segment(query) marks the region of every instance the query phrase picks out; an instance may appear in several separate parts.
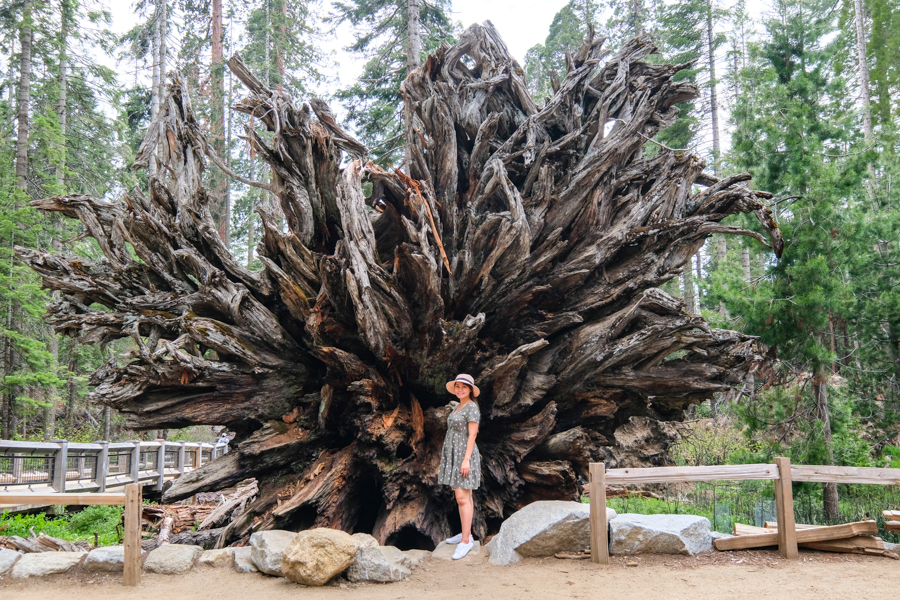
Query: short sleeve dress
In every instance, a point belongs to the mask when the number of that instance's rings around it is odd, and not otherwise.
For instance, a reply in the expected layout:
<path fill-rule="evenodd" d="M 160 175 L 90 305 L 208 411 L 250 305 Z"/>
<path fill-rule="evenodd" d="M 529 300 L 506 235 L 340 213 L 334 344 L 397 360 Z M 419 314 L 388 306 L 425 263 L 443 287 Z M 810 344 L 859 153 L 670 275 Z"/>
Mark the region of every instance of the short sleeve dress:
<path fill-rule="evenodd" d="M 447 431 L 443 445 L 438 482 L 443 485 L 448 485 L 452 487 L 473 490 L 479 487 L 481 479 L 481 458 L 477 445 L 474 446 L 470 460 L 470 472 L 468 477 L 463 477 L 460 472 L 468 441 L 468 422 L 480 423 L 480 410 L 473 400 L 461 408 L 457 405 L 447 419 Z"/>

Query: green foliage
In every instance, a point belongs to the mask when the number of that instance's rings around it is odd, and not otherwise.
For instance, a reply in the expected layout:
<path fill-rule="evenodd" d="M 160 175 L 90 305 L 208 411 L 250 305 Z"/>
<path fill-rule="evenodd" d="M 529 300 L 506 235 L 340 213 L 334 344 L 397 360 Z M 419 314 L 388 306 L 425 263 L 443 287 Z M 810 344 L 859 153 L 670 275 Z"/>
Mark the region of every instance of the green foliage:
<path fill-rule="evenodd" d="M 93 543 L 95 532 L 100 546 L 116 545 L 121 543 L 120 530 L 116 530 L 121 522 L 123 508 L 119 506 L 90 506 L 79 512 L 52 518 L 43 513 L 10 515 L 7 511 L 0 515 L 0 528 L 6 536 L 31 537 L 32 528 L 35 535 L 43 533 L 49 536 L 71 541 L 88 540 Z"/>

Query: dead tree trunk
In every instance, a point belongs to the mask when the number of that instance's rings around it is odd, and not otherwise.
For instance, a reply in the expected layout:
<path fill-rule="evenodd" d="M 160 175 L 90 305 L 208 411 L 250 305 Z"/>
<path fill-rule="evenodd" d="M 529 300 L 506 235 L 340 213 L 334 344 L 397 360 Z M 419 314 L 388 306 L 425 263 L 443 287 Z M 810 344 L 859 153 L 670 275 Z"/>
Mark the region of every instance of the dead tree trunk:
<path fill-rule="evenodd" d="M 339 126 L 325 103 L 315 99 L 299 108 L 252 76 L 237 55 L 228 64 L 249 94 L 234 106 L 270 133 L 245 130 L 254 150 L 273 172 L 271 183 L 245 182 L 275 194 L 288 230 L 275 227 L 275 216 L 262 211 L 258 256 L 265 269 L 251 272 L 234 259 L 216 232 L 201 175 L 207 158 L 218 165 L 181 84 L 175 80 L 157 119 L 152 122 L 135 166 L 144 168 L 155 151 L 162 167 L 149 186 L 111 204 L 83 196 L 54 197 L 34 204 L 81 220 L 106 255 L 103 261 L 18 248 L 18 254 L 62 295 L 49 309 L 53 327 L 90 344 L 128 336 L 135 342 L 132 355 L 108 363 L 93 375 L 94 400 L 118 409 L 131 427 L 149 429 L 220 423 L 237 432 L 230 453 L 179 479 L 165 495 L 166 502 L 255 476 L 261 483 L 259 496 L 220 538 L 228 542 L 263 528 L 325 526 L 372 533 L 382 542 L 427 548 L 449 533 L 456 513 L 451 490 L 437 485 L 438 462 L 449 409 L 444 383 L 460 371 L 474 374 L 481 387 L 483 484 L 476 494 L 475 536 L 482 537 L 522 504 L 537 498 L 575 498 L 590 461 L 601 459 L 623 466 L 666 464 L 675 429 L 665 421 L 682 418 L 684 408 L 737 385 L 763 360 L 755 338 L 713 328 L 656 287 L 675 276 L 711 234 L 761 235 L 719 223 L 731 213 L 755 212 L 779 253 L 782 241 L 761 193 L 747 188 L 748 174 L 721 179 L 705 174 L 699 158 L 665 149 L 643 158 L 639 150 L 677 117 L 676 103 L 698 96 L 696 87 L 672 79 L 680 67 L 641 62 L 656 49 L 646 37 L 633 40 L 612 57 L 602 49 L 603 39 L 588 39 L 574 56 L 558 92 L 542 109 L 530 97 L 521 71 L 490 23 L 470 27 L 453 47 L 442 45 L 402 86 L 420 124 L 411 158 L 427 172 L 420 181 L 366 162 L 366 149 Z"/>

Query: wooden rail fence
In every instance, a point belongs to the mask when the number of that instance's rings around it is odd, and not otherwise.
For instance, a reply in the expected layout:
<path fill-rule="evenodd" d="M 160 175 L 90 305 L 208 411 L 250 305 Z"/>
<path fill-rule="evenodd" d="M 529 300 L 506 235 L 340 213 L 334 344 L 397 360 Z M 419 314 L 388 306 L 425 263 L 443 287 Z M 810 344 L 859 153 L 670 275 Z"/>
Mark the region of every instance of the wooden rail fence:
<path fill-rule="evenodd" d="M 15 492 L 40 494 L 52 492 L 104 492 L 109 488 L 120 487 L 130 483 L 142 483 L 161 491 L 166 479 L 176 478 L 227 452 L 227 444 L 173 442 L 164 440 L 111 443 L 104 441 L 89 444 L 69 442 L 65 440 L 43 443 L 0 440 L 0 492 Z"/>
<path fill-rule="evenodd" d="M 590 500 L 591 556 L 594 563 L 609 564 L 609 549 L 608 526 L 606 515 L 606 485 L 623 485 L 712 481 L 774 480 L 776 511 L 778 530 L 773 535 L 782 557 L 790 559 L 798 557 L 798 542 L 793 503 L 792 482 L 832 482 L 850 484 L 900 485 L 900 469 L 828 466 L 791 465 L 790 459 L 781 457 L 772 464 L 763 464 L 681 467 L 661 467 L 625 469 L 605 469 L 605 463 L 591 463 L 590 468 Z"/>
<path fill-rule="evenodd" d="M 54 505 L 124 505 L 124 568 L 123 583 L 128 586 L 136 586 L 141 580 L 141 521 L 142 499 L 141 484 L 131 483 L 125 485 L 125 493 L 61 493 L 57 492 L 41 493 L 32 492 L 16 493 L 0 492 L 0 504 L 20 504 L 24 503 Z"/>

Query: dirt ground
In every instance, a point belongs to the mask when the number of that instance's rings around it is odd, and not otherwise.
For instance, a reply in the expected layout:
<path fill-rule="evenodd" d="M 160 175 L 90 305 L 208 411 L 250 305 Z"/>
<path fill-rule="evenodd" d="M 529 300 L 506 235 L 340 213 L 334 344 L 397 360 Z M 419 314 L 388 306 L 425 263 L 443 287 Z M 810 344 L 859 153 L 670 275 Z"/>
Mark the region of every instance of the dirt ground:
<path fill-rule="evenodd" d="M 23 582 L 0 578 L 0 597 L 4 600 L 58 600 L 80 598 L 95 600 L 143 600 L 156 598 L 174 600 L 240 598 L 244 600 L 282 600 L 289 598 L 340 600 L 509 599 L 553 600 L 627 598 L 678 600 L 727 599 L 879 599 L 896 598 L 900 589 L 900 561 L 883 558 L 802 551 L 798 561 L 783 561 L 775 551 L 711 552 L 696 557 L 646 556 L 631 558 L 614 557 L 611 565 L 602 567 L 585 560 L 529 559 L 510 567 L 492 567 L 483 555 L 458 562 L 448 562 L 430 558 L 405 581 L 391 584 L 354 584 L 341 580 L 322 588 L 309 588 L 263 574 L 239 574 L 229 569 L 197 568 L 185 576 L 165 576 L 145 573 L 138 588 L 123 588 L 120 577 L 79 572 Z"/>

